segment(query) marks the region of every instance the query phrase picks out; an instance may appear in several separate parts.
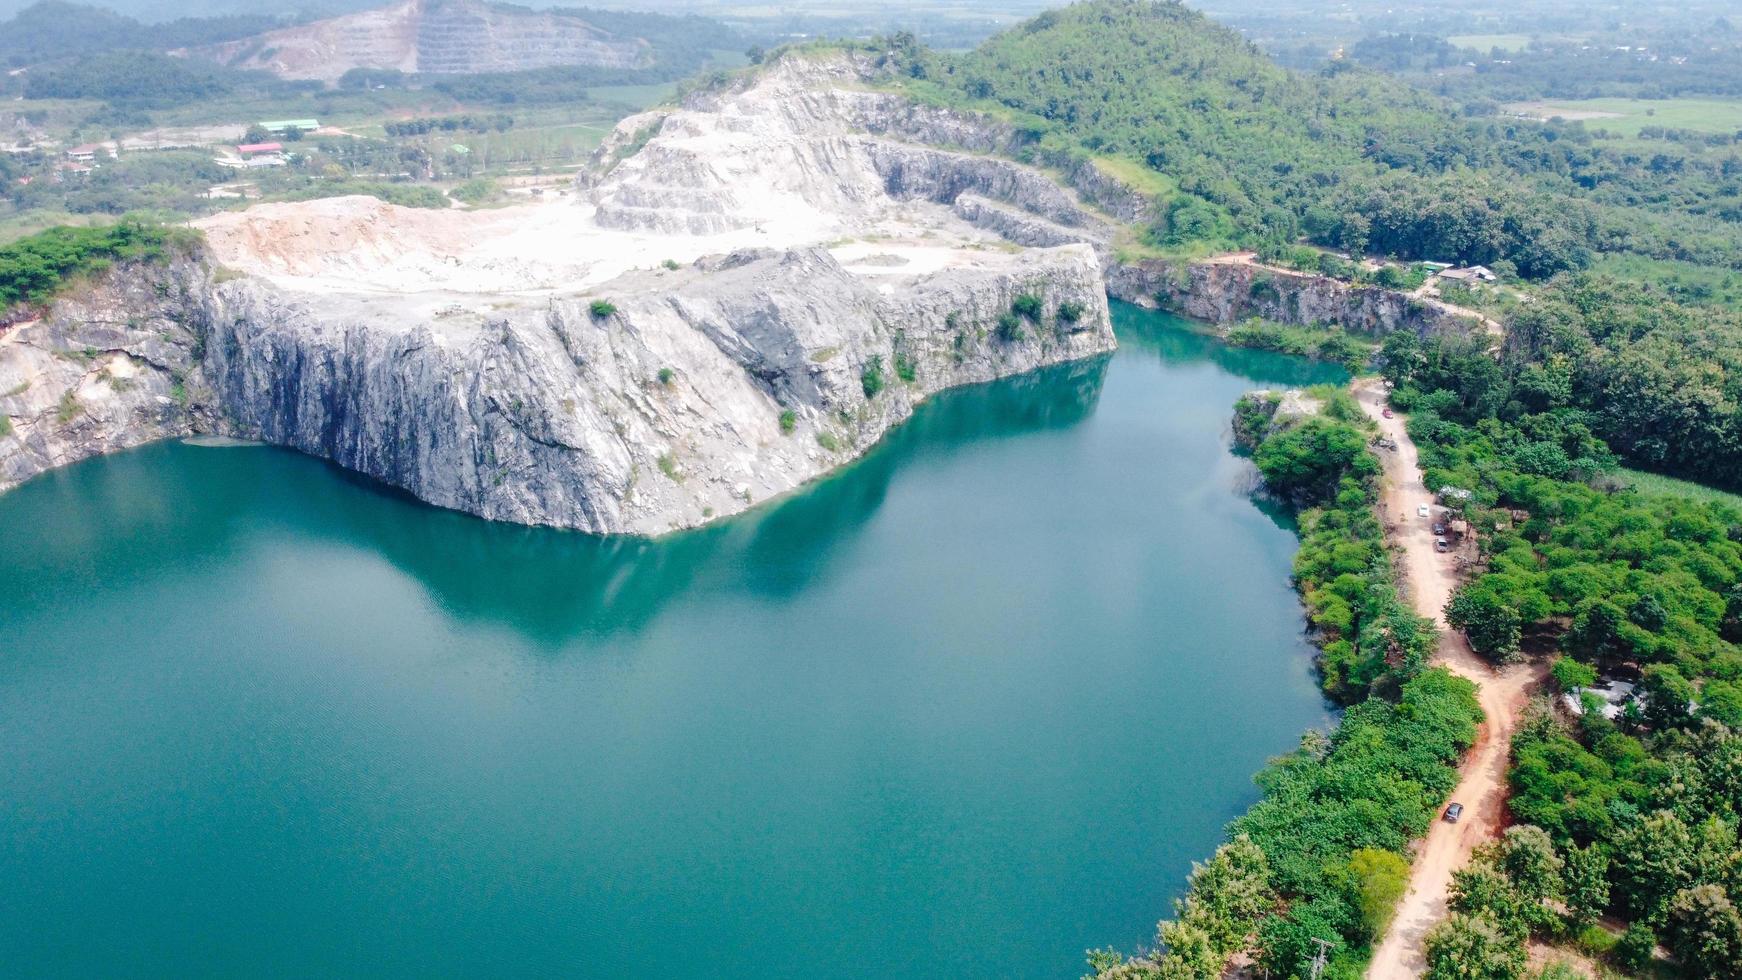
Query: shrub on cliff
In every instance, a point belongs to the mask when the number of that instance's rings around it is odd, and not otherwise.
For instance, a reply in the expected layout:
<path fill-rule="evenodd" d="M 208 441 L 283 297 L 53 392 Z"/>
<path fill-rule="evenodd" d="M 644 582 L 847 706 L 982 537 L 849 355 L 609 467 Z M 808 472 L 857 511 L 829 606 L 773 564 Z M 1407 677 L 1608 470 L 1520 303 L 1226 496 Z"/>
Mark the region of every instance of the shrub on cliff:
<path fill-rule="evenodd" d="M 64 284 L 75 277 L 103 271 L 116 262 L 159 259 L 187 233 L 131 221 L 100 227 L 55 227 L 0 247 L 0 311 L 20 303 L 37 303 L 52 297 Z"/>
<path fill-rule="evenodd" d="M 883 372 L 883 362 L 880 355 L 873 355 L 862 369 L 861 376 L 861 383 L 863 392 L 868 399 L 874 398 L 884 389 L 886 382 Z"/>

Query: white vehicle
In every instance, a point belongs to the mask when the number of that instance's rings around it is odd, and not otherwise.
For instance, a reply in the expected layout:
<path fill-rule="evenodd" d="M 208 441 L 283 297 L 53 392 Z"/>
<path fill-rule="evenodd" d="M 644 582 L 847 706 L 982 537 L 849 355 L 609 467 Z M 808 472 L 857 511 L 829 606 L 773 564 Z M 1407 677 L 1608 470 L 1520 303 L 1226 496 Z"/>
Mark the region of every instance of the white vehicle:
<path fill-rule="evenodd" d="M 1430 506 L 1426 504 L 1418 505 L 1417 513 L 1419 517 L 1426 518 L 1431 517 L 1431 510 Z"/>

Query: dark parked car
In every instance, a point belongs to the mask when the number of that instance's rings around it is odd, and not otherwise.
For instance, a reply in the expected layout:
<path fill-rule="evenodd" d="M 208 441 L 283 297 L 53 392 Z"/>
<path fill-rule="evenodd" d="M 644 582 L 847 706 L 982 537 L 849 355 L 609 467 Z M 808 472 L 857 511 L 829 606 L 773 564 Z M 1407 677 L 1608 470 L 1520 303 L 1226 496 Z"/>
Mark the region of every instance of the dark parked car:
<path fill-rule="evenodd" d="M 1449 823 L 1457 823 L 1464 809 L 1462 803 L 1453 802 L 1448 805 L 1444 814 L 1444 819 Z"/>
<path fill-rule="evenodd" d="M 1447 530 L 1447 526 L 1441 522 L 1437 522 L 1433 524 L 1432 529 L 1433 533 L 1437 536 L 1441 536 L 1445 534 Z"/>

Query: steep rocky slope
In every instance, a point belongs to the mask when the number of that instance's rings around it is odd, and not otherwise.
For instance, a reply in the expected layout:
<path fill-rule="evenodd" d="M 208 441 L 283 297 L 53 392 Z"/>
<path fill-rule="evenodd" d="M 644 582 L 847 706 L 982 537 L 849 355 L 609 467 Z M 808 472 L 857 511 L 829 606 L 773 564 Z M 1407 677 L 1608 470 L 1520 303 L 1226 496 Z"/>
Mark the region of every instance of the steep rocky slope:
<path fill-rule="evenodd" d="M 265 440 L 325 457 L 442 505 L 498 519 L 607 532 L 658 533 L 739 511 L 854 459 L 933 391 L 1108 351 L 1113 344 L 1093 218 L 1044 175 L 1004 161 L 893 139 L 892 130 L 924 122 L 859 85 L 856 67 L 842 60 L 790 59 L 729 90 L 699 94 L 681 109 L 627 122 L 607 146 L 583 194 L 535 206 L 482 212 L 412 212 L 360 198 L 264 206 L 207 222 L 209 257 L 122 270 L 0 338 L 0 408 L 13 430 L 0 438 L 0 489 L 81 457 L 179 433 L 209 433 Z M 1063 244 L 1023 248 L 988 228 L 1053 228 Z"/>
<path fill-rule="evenodd" d="M 617 36 L 596 27 L 578 15 L 504 7 L 475 0 L 404 0 L 395 4 L 191 50 L 188 54 L 240 68 L 267 70 L 286 78 L 334 81 L 352 68 L 396 69 L 401 71 L 450 74 L 515 71 L 567 65 L 625 68 L 645 67 L 652 57 L 646 40 Z"/>

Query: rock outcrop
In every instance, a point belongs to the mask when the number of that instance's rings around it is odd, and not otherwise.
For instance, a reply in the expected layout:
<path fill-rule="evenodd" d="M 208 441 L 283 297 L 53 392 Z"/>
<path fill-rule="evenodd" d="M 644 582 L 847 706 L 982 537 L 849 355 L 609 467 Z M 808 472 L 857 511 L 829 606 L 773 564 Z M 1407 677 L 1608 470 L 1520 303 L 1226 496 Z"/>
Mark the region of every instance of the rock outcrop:
<path fill-rule="evenodd" d="M 1161 307 L 1200 320 L 1223 324 L 1254 316 L 1290 325 L 1334 324 L 1354 333 L 1378 336 L 1401 330 L 1423 335 L 1457 335 L 1481 332 L 1489 328 L 1481 319 L 1428 297 L 1413 297 L 1397 291 L 1238 261 L 1169 262 L 1161 260 L 1108 264 L 1106 285 L 1114 298 L 1151 308 Z"/>
<path fill-rule="evenodd" d="M 607 145 L 583 198 L 490 212 L 409 212 L 364 198 L 272 205 L 207 221 L 209 257 L 125 268 L 0 337 L 0 393 L 12 432 L 0 438 L 0 489 L 76 459 L 170 435 L 205 433 L 271 442 L 323 457 L 441 505 L 495 519 L 610 533 L 657 534 L 727 515 L 790 490 L 857 457 L 933 392 L 1110 351 L 1113 341 L 1102 274 L 1091 217 L 1046 176 L 1009 161 L 897 141 L 865 127 L 886 96 L 857 89 L 845 63 L 797 61 L 772 67 L 735 91 L 702 93 L 680 109 L 625 122 Z"/>

